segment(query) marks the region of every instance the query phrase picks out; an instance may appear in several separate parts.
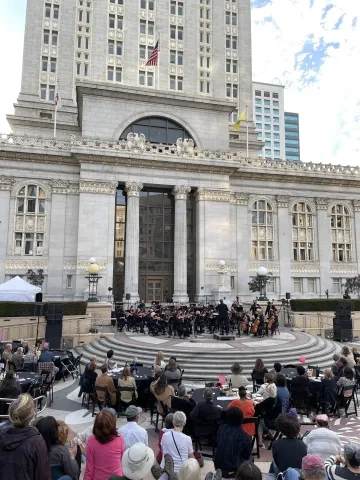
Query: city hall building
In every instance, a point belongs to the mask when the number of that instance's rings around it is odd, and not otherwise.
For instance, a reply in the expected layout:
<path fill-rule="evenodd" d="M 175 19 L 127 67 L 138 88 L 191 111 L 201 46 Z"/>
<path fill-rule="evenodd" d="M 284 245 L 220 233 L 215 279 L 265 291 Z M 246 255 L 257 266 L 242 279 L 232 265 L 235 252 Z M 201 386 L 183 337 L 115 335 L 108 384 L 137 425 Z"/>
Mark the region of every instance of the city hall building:
<path fill-rule="evenodd" d="M 262 265 L 272 274 L 267 290 L 270 298 L 283 298 L 287 291 L 297 297 L 340 295 L 344 279 L 359 274 L 360 250 L 360 171 L 356 168 L 268 159 L 257 156 L 264 143 L 253 124 L 250 0 L 217 1 L 213 0 L 49 0 L 28 2 L 21 90 L 13 113 L 7 116 L 13 133 L 0 137 L 0 283 L 16 275 L 26 277 L 27 269 L 45 270 L 44 297 L 55 300 L 82 299 L 86 296 L 88 259 L 95 256 L 100 267 L 99 295 L 106 298 L 109 287 L 118 301 L 130 294 L 132 301 L 204 301 L 212 299 L 222 277 L 232 298 L 251 299 L 248 283 Z M 235 131 L 231 122 L 236 109 L 248 108 L 248 119 Z M 159 66 L 145 66 L 160 35 Z M 266 121 L 278 123 L 276 108 Z M 56 111 L 56 135 L 54 139 L 55 105 L 58 91 L 60 97 Z"/>

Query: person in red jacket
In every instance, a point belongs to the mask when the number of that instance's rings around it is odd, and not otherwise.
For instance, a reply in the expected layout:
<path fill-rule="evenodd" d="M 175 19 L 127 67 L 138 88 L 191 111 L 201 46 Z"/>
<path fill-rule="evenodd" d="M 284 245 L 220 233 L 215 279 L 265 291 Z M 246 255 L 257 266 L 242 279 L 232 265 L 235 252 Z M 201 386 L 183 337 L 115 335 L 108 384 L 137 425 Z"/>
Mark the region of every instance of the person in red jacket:
<path fill-rule="evenodd" d="M 1 478 L 7 478 L 13 480 L 51 480 L 51 476 L 50 467 L 46 445 L 42 437 L 37 429 L 29 424 L 35 419 L 35 408 L 33 400 L 31 396 L 27 394 L 21 394 L 16 401 L 12 402 L 9 408 L 9 417 L 11 424 L 9 427 L 0 429 L 0 466 Z"/>

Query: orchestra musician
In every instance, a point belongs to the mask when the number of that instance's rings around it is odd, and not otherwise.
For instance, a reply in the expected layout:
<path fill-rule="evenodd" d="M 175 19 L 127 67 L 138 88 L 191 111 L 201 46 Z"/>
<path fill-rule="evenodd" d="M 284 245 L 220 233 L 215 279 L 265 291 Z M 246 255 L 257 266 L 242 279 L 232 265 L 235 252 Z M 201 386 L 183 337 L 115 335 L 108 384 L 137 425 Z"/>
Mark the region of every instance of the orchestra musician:
<path fill-rule="evenodd" d="M 221 335 L 224 335 L 224 329 L 227 336 L 229 333 L 229 317 L 228 312 L 229 310 L 226 304 L 224 304 L 223 299 L 220 299 L 220 303 L 217 305 L 216 310 L 218 311 L 219 315 L 219 324 L 221 331 Z"/>

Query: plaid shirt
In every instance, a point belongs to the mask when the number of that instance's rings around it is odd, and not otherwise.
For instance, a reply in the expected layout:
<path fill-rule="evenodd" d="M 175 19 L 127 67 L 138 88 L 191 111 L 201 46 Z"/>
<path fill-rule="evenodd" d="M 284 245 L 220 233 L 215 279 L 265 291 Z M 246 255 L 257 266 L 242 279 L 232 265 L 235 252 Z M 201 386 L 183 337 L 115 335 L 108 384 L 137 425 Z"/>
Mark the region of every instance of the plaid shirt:
<path fill-rule="evenodd" d="M 52 373 L 48 379 L 48 381 L 52 381 L 56 374 L 55 370 L 55 366 L 53 362 L 39 362 L 38 365 L 38 373 L 41 374 L 43 370 L 44 371 L 47 372 L 42 374 L 42 380 L 44 381 L 48 373 L 48 372 L 52 372 Z"/>

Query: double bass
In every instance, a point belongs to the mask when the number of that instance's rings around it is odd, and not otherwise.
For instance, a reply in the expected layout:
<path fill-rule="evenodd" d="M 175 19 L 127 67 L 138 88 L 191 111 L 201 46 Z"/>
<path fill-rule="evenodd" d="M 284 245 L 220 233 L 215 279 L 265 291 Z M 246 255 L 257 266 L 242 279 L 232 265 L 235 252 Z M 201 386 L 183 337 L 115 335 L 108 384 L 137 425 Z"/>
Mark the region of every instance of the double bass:
<path fill-rule="evenodd" d="M 270 330 L 271 330 L 273 325 L 275 322 L 275 318 L 273 317 L 271 317 L 267 324 L 267 329 Z"/>
<path fill-rule="evenodd" d="M 258 328 L 260 324 L 260 320 L 258 319 L 256 319 L 251 328 L 250 331 L 252 334 L 257 335 Z"/>

